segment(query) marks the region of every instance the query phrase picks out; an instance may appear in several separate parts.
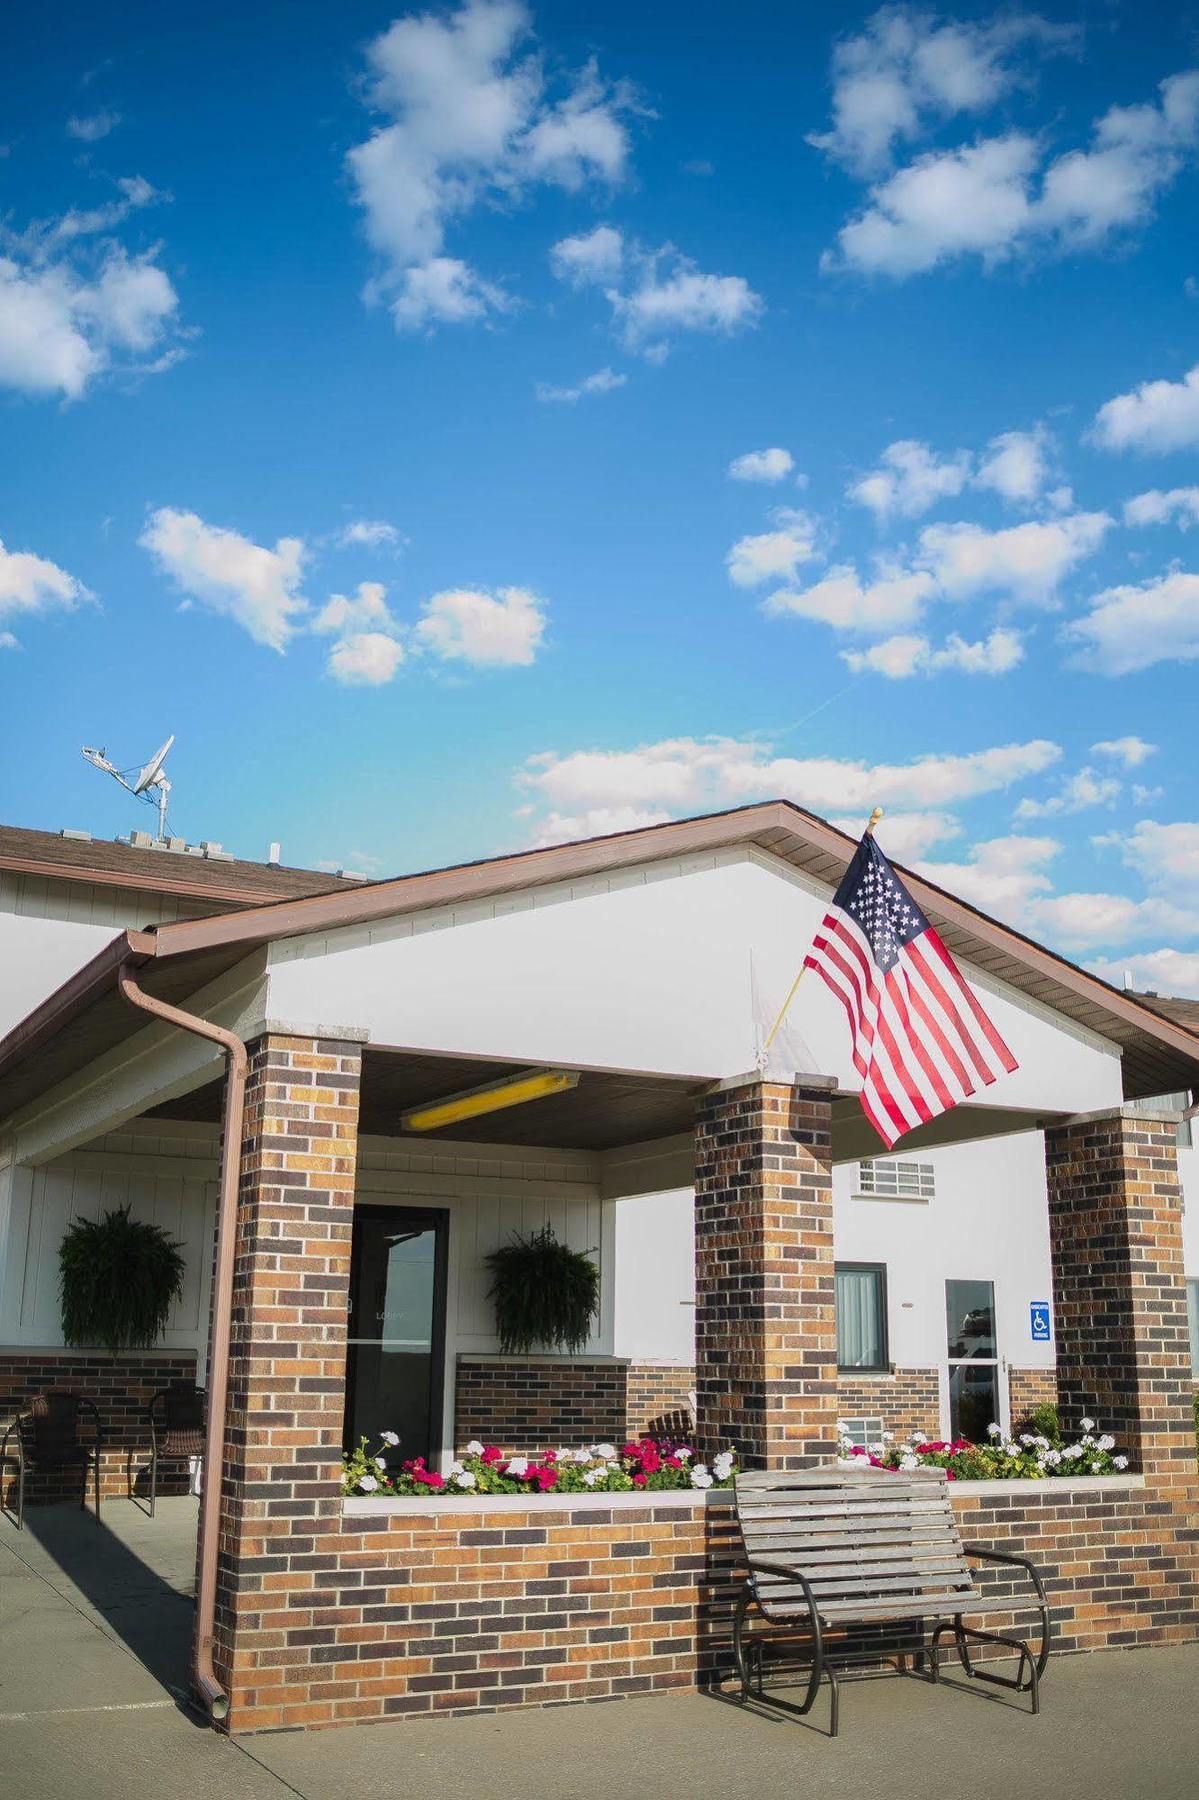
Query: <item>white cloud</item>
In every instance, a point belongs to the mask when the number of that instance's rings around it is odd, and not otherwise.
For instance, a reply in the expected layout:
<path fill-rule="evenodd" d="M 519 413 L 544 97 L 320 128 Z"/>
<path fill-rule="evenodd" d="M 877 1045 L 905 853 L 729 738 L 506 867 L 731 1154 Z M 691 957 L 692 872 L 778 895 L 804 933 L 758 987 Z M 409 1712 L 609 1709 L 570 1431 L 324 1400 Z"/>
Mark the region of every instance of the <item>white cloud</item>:
<path fill-rule="evenodd" d="M 1199 997 L 1199 952 L 1184 952 L 1169 947 L 1136 954 L 1115 960 L 1096 960 L 1089 965 L 1096 974 L 1118 987 L 1123 987 L 1123 978 L 1126 971 L 1132 975 L 1136 990 L 1180 997 Z"/>
<path fill-rule="evenodd" d="M 640 276 L 626 290 L 608 289 L 607 296 L 627 347 L 659 359 L 665 353 L 671 338 L 680 332 L 691 331 L 728 336 L 757 323 L 765 306 L 743 277 L 703 273 L 688 259 L 665 248 L 640 260 Z"/>
<path fill-rule="evenodd" d="M 817 554 L 814 546 L 815 524 L 806 514 L 789 509 L 781 509 L 773 516 L 779 528 L 773 531 L 743 537 L 732 546 L 726 559 L 730 579 L 739 587 L 753 587 L 770 580 L 796 580 L 798 565 L 813 559 Z"/>
<path fill-rule="evenodd" d="M 1199 486 L 1173 488 L 1167 491 L 1149 490 L 1131 498 L 1124 505 L 1124 523 L 1131 528 L 1176 522 L 1184 531 L 1199 523 Z"/>
<path fill-rule="evenodd" d="M 1122 784 L 1114 777 L 1102 776 L 1086 765 L 1065 781 L 1057 793 L 1044 800 L 1025 797 L 1016 807 L 1014 818 L 1022 820 L 1076 813 L 1097 806 L 1113 806 L 1122 794 Z"/>
<path fill-rule="evenodd" d="M 1080 892 L 1039 899 L 1030 907 L 1029 928 L 1076 950 L 1113 945 L 1166 933 L 1193 936 L 1199 928 L 1199 912 L 1153 897 L 1134 899 L 1118 894 Z"/>
<path fill-rule="evenodd" d="M 102 109 L 87 115 L 70 115 L 65 128 L 68 135 L 82 142 L 91 143 L 99 141 L 110 134 L 121 122 L 121 115 L 114 110 Z"/>
<path fill-rule="evenodd" d="M 93 597 L 83 584 L 58 565 L 29 551 L 10 551 L 0 540 L 0 621 L 12 621 L 18 616 L 34 616 L 57 610 L 69 611 Z M 0 634 L 0 648 L 15 649 L 19 644 L 14 634 L 4 629 Z"/>
<path fill-rule="evenodd" d="M 395 526 L 385 521 L 364 519 L 358 519 L 347 524 L 338 535 L 337 540 L 342 547 L 362 546 L 373 550 L 387 546 L 398 548 L 403 542 L 402 534 Z"/>
<path fill-rule="evenodd" d="M 1116 739 L 1099 741 L 1091 746 L 1092 753 L 1117 762 L 1127 769 L 1137 768 L 1157 752 L 1158 747 L 1133 734 Z"/>
<path fill-rule="evenodd" d="M 960 450 L 945 458 L 940 458 L 925 444 L 912 440 L 898 440 L 883 450 L 881 467 L 856 482 L 847 490 L 850 498 L 871 509 L 881 521 L 896 513 L 906 517 L 914 517 L 928 510 L 940 500 L 960 493 L 968 480 L 970 460 L 967 452 Z"/>
<path fill-rule="evenodd" d="M 863 651 L 843 651 L 842 658 L 855 673 L 874 672 L 892 679 L 904 679 L 921 673 L 933 674 L 948 670 L 969 674 L 1000 675 L 1008 672 L 1025 659 L 1023 641 L 1019 633 L 1005 628 L 996 628 L 983 640 L 968 643 L 957 634 L 950 634 L 942 648 L 935 648 L 926 637 L 919 635 L 900 635 L 885 639 Z"/>
<path fill-rule="evenodd" d="M 1141 807 L 1154 803 L 1164 796 L 1165 790 L 1162 786 L 1150 787 L 1134 782 L 1131 787 L 1131 796 L 1134 806 Z"/>
<path fill-rule="evenodd" d="M 556 386 L 543 382 L 537 382 L 535 391 L 538 399 L 544 402 L 576 403 L 580 398 L 614 391 L 626 385 L 627 375 L 613 371 L 610 367 L 606 366 L 583 378 L 575 386 Z"/>
<path fill-rule="evenodd" d="M 1164 824 L 1151 820 L 1140 820 L 1129 834 L 1114 833 L 1094 840 L 1102 848 L 1115 848 L 1124 864 L 1139 873 L 1151 889 L 1170 894 L 1175 898 L 1199 904 L 1199 823 L 1186 821 Z"/>
<path fill-rule="evenodd" d="M 392 679 L 404 658 L 403 646 L 395 637 L 383 632 L 357 632 L 345 636 L 332 646 L 327 661 L 328 672 L 336 680 L 344 685 L 374 686 L 383 685 Z"/>
<path fill-rule="evenodd" d="M 477 590 L 459 589 L 440 592 L 424 603 L 423 615 L 412 634 L 419 647 L 444 660 L 460 660 L 477 667 L 530 665 L 542 643 L 547 621 L 544 602 L 525 589 L 504 586 L 493 594 Z"/>
<path fill-rule="evenodd" d="M 1111 676 L 1136 672 L 1166 661 L 1190 662 L 1199 657 L 1199 575 L 1176 570 L 1138 585 L 1123 585 L 1104 590 L 1092 599 L 1090 612 L 1065 626 L 1062 635 L 1067 642 L 1077 646 L 1069 660 L 1071 666 Z"/>
<path fill-rule="evenodd" d="M 852 565 L 835 565 L 821 580 L 805 590 L 779 590 L 765 601 L 765 612 L 776 616 L 795 615 L 831 625 L 834 629 L 870 633 L 888 632 L 916 621 L 936 592 L 932 575 L 921 571 L 909 571 L 883 564 L 878 568 L 875 578 L 863 584 Z"/>
<path fill-rule="evenodd" d="M 137 368 L 150 373 L 136 360 L 168 343 L 179 302 L 169 279 L 150 254 L 132 258 L 120 245 L 108 244 L 87 274 L 63 258 L 50 262 L 0 255 L 0 384 L 27 392 L 79 398 L 97 377 L 112 369 Z"/>
<path fill-rule="evenodd" d="M 488 313 L 509 311 L 511 302 L 500 286 L 485 281 L 462 260 L 448 257 L 432 257 L 405 270 L 398 276 L 396 290 L 390 308 L 397 330 L 415 332 L 445 323 L 460 323 L 484 318 Z"/>
<path fill-rule="evenodd" d="M 600 285 L 616 280 L 621 273 L 624 257 L 624 242 L 621 232 L 609 226 L 600 225 L 588 233 L 564 238 L 553 246 L 550 253 L 551 267 L 557 278 L 577 287 Z"/>
<path fill-rule="evenodd" d="M 1160 454 L 1199 445 L 1199 364 L 1194 365 L 1180 381 L 1161 379 L 1145 382 L 1129 392 L 1115 396 L 1098 410 L 1090 435 L 1093 442 L 1113 452 L 1131 449 L 1148 454 Z"/>
<path fill-rule="evenodd" d="M 923 858 L 934 845 L 961 834 L 960 821 L 952 814 L 940 811 L 909 812 L 886 813 L 875 829 L 875 835 L 889 856 L 903 862 Z M 851 836 L 860 837 L 864 822 L 860 816 L 852 815 L 834 818 L 830 821 Z"/>
<path fill-rule="evenodd" d="M 1010 431 L 991 438 L 974 479 L 974 486 L 991 489 L 1010 502 L 1028 504 L 1036 500 L 1049 479 L 1048 438 L 1042 427 L 1031 431 Z"/>
<path fill-rule="evenodd" d="M 467 0 L 449 15 L 412 14 L 399 18 L 367 45 L 368 102 L 383 121 L 347 155 L 348 169 L 381 267 L 366 296 L 388 301 L 398 329 L 411 330 L 437 323 L 476 320 L 507 303 L 501 289 L 445 250 L 447 229 L 480 205 L 514 203 L 533 186 L 549 184 L 573 192 L 590 182 L 612 185 L 625 177 L 629 152 L 628 118 L 636 103 L 626 84 L 607 84 L 590 62 L 552 95 L 545 66 L 532 41 L 530 12 L 519 0 Z"/>
<path fill-rule="evenodd" d="M 576 835 L 589 835 L 599 818 L 612 818 L 614 810 L 642 815 L 646 822 L 740 805 L 757 799 L 784 797 L 827 816 L 851 814 L 863 821 L 876 803 L 890 809 L 939 812 L 958 801 L 1005 789 L 1052 766 L 1062 755 L 1058 745 L 1041 739 L 959 755 L 929 755 L 902 764 L 874 764 L 830 758 L 800 759 L 776 755 L 769 744 L 724 738 L 681 738 L 615 751 L 544 752 L 529 759 L 517 774 L 518 786 L 551 816 L 569 820 Z"/>
<path fill-rule="evenodd" d="M 940 121 L 960 113 L 976 113 L 994 105 L 1022 79 L 1013 57 L 1028 43 L 1041 55 L 1071 46 L 1076 33 L 1032 15 L 1014 14 L 987 22 L 944 20 L 909 6 L 891 5 L 875 13 L 857 36 L 841 40 L 833 50 L 833 127 L 828 133 L 811 135 L 808 141 L 864 178 L 886 169 L 897 142 L 913 140 Z"/>
<path fill-rule="evenodd" d="M 992 532 L 970 522 L 928 526 L 920 533 L 919 565 L 931 572 L 944 595 L 956 600 L 987 591 L 1001 592 L 1028 603 L 1051 603 L 1064 576 L 1097 550 L 1113 520 L 1105 513 L 1079 513 L 1048 521 L 1031 521 Z"/>
<path fill-rule="evenodd" d="M 1016 923 L 1026 923 L 1030 901 L 1051 891 L 1052 882 L 1044 867 L 1060 852 L 1062 845 L 1052 838 L 1016 834 L 977 843 L 971 848 L 967 861 L 922 861 L 918 866 L 920 874 L 984 911 Z"/>
<path fill-rule="evenodd" d="M 902 278 L 966 256 L 977 256 L 988 266 L 1039 250 L 1056 254 L 1099 247 L 1117 232 L 1141 226 L 1152 217 L 1158 195 L 1177 176 L 1199 140 L 1199 71 L 1187 71 L 1160 83 L 1158 103 L 1112 108 L 1095 122 L 1089 146 L 1046 160 L 1042 142 L 1018 131 L 923 155 L 871 188 L 864 210 L 840 229 L 837 252 L 825 255 L 825 265 Z"/>
<path fill-rule="evenodd" d="M 760 451 L 748 452 L 736 458 L 729 464 L 727 472 L 730 478 L 738 481 L 776 484 L 794 471 L 794 460 L 790 452 L 781 447 L 772 447 Z"/>
<path fill-rule="evenodd" d="M 364 582 L 359 584 L 353 597 L 338 593 L 331 596 L 312 621 L 311 628 L 317 634 L 338 636 L 374 629 L 397 630 L 396 625 L 386 601 L 386 587 L 378 582 Z"/>
<path fill-rule="evenodd" d="M 299 591 L 306 557 L 303 541 L 296 538 L 280 538 L 272 551 L 236 532 L 206 523 L 196 513 L 163 507 L 152 512 L 138 541 L 185 594 L 240 624 L 256 642 L 282 652 L 309 608 Z"/>

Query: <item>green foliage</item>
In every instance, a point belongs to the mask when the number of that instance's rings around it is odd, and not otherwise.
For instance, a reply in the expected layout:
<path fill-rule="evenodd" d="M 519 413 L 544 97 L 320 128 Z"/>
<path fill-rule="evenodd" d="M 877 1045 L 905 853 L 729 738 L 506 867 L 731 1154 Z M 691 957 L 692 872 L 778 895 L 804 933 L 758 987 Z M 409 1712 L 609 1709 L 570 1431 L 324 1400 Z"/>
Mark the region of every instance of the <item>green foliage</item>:
<path fill-rule="evenodd" d="M 573 1251 L 558 1242 L 551 1224 L 526 1238 L 514 1233 L 512 1242 L 491 1253 L 486 1260 L 493 1279 L 490 1294 L 494 1302 L 497 1333 L 502 1354 L 525 1354 L 538 1347 L 576 1353 L 585 1347 L 599 1300 L 599 1271 L 586 1253 Z"/>
<path fill-rule="evenodd" d="M 1060 1447 L 1063 1441 L 1057 1404 L 1047 1402 L 1034 1407 L 1021 1422 L 1021 1429 L 1028 1434 L 1046 1438 L 1053 1447 Z"/>
<path fill-rule="evenodd" d="M 180 1246 L 159 1227 L 131 1219 L 129 1205 L 106 1213 L 99 1221 L 75 1219 L 64 1234 L 59 1252 L 62 1325 L 65 1342 L 73 1347 L 103 1346 L 115 1357 L 126 1351 L 151 1347 L 162 1337 L 172 1305 L 182 1290 L 185 1268 Z"/>

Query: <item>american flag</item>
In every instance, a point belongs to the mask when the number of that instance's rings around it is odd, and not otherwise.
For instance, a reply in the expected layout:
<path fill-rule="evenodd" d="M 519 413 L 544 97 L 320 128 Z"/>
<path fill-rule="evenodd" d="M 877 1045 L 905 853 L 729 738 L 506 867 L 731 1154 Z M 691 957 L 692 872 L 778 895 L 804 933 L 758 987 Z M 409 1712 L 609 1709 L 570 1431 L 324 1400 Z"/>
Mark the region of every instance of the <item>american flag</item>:
<path fill-rule="evenodd" d="M 868 831 L 863 837 L 803 964 L 817 972 L 845 1008 L 851 1031 L 853 1063 L 862 1080 L 861 1105 L 888 1149 L 911 1129 L 943 1113 L 1019 1065 L 958 970 L 944 944 Z"/>

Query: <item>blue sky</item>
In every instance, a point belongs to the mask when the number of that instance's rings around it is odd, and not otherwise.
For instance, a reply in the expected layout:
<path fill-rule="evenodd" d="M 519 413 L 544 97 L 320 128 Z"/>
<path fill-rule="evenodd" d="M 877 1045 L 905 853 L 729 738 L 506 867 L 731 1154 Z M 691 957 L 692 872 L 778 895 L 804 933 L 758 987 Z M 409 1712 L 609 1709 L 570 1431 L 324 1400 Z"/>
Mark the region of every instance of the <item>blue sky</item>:
<path fill-rule="evenodd" d="M 0 446 L 1 817 L 112 834 L 150 820 L 78 755 L 86 741 L 133 765 L 172 730 L 173 827 L 254 857 L 281 838 L 286 861 L 390 873 L 782 794 L 855 825 L 880 801 L 890 849 L 1077 959 L 1172 992 L 1199 991 L 1199 837 L 1191 699 L 1199 640 L 1199 371 L 1199 11 L 1160 4 L 1014 10 L 700 4 L 646 7 L 476 3 L 427 12 L 328 4 L 26 9 L 8 31 L 14 82 L 0 140 Z"/>

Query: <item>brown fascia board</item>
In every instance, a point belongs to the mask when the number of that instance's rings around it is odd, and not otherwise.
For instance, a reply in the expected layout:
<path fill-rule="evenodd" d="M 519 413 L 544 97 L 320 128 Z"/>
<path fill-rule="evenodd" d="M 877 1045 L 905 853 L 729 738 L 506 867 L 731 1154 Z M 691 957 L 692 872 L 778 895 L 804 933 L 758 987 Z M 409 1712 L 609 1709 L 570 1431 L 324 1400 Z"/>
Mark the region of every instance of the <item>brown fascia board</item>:
<path fill-rule="evenodd" d="M 434 905 L 451 905 L 549 882 L 589 876 L 643 862 L 701 853 L 740 843 L 758 843 L 767 853 L 777 848 L 779 835 L 801 838 L 842 865 L 848 865 L 856 841 L 825 820 L 788 801 L 776 800 L 718 813 L 373 883 L 350 890 L 269 903 L 249 911 L 153 928 L 159 958 L 241 942 L 249 946 L 280 938 L 357 924 Z M 1155 1012 L 1152 1008 L 897 864 L 920 906 L 1112 1014 L 1199 1063 L 1199 1034 Z"/>
<path fill-rule="evenodd" d="M 68 1022 L 116 985 L 118 971 L 124 967 L 140 967 L 154 959 L 155 947 L 153 938 L 144 932 L 129 930 L 113 938 L 91 959 L 83 965 L 0 1040 L 0 1075 L 53 1039 Z"/>
<path fill-rule="evenodd" d="M 0 856 L 0 868 L 15 873 L 31 875 L 42 878 L 180 897 L 200 901 L 211 900 L 254 908 L 278 902 L 279 895 L 250 889 L 247 885 L 225 886 L 213 883 L 201 883 L 167 875 L 161 878 L 150 872 L 132 872 L 13 856 Z M 327 890 L 334 893 L 348 891 L 348 886 Z"/>

